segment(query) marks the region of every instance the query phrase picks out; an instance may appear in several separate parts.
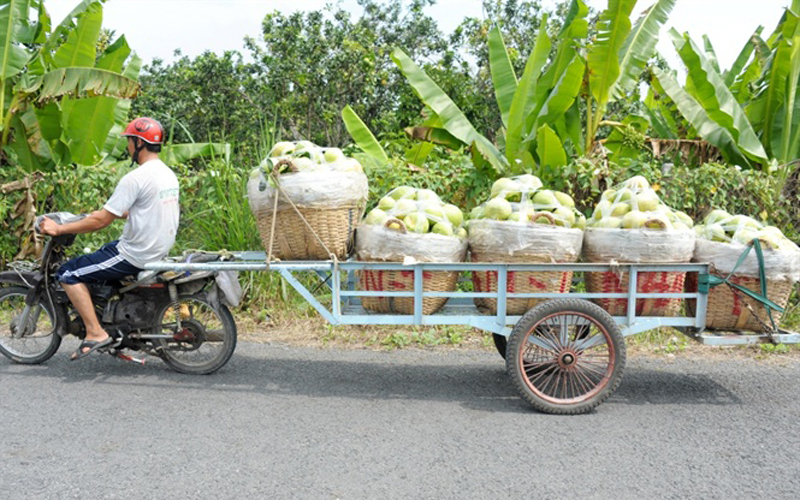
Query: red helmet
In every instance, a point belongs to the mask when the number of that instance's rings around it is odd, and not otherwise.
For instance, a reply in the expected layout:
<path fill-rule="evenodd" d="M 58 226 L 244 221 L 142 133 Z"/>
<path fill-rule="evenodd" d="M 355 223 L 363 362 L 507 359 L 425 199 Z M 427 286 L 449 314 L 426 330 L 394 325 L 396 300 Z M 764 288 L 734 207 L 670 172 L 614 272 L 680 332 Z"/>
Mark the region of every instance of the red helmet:
<path fill-rule="evenodd" d="M 160 123 L 152 118 L 145 117 L 141 117 L 133 120 L 127 125 L 122 135 L 124 137 L 138 137 L 150 144 L 162 144 L 164 139 L 164 130 Z"/>

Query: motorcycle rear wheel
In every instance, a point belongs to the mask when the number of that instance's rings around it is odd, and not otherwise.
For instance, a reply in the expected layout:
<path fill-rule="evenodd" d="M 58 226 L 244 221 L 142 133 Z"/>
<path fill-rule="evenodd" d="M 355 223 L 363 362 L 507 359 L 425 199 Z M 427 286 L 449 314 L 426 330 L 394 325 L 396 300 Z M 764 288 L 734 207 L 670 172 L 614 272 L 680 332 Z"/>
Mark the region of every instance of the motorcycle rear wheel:
<path fill-rule="evenodd" d="M 160 339 L 155 342 L 165 363 L 173 369 L 182 373 L 198 375 L 210 374 L 218 370 L 228 362 L 234 351 L 237 340 L 237 332 L 235 322 L 229 310 L 223 304 L 216 308 L 206 299 L 193 295 L 181 295 L 176 303 L 168 303 L 157 312 L 154 333 L 158 335 L 171 335 L 169 340 Z"/>
<path fill-rule="evenodd" d="M 21 364 L 40 364 L 51 358 L 57 351 L 61 343 L 61 336 L 56 333 L 56 315 L 46 297 L 40 297 L 36 306 L 32 308 L 28 320 L 29 325 L 33 327 L 31 333 L 22 337 L 17 337 L 20 327 L 19 322 L 25 308 L 25 299 L 29 289 L 23 287 L 12 286 L 0 289 L 0 353 L 15 362 Z"/>

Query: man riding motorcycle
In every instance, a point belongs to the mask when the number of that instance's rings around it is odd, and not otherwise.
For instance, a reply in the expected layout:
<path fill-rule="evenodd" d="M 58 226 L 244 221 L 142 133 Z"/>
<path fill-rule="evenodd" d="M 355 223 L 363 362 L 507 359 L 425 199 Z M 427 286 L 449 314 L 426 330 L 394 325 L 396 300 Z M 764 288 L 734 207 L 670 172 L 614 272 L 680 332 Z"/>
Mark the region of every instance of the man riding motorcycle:
<path fill-rule="evenodd" d="M 174 172 L 158 158 L 164 136 L 164 128 L 153 118 L 141 117 L 130 122 L 122 135 L 128 138 L 127 149 L 137 167 L 123 177 L 104 206 L 81 220 L 61 225 L 45 217 L 40 226 L 41 233 L 53 236 L 94 232 L 106 227 L 119 218 L 127 219 L 120 240 L 112 241 L 93 253 L 77 257 L 65 263 L 58 271 L 57 278 L 83 321 L 86 329 L 86 336 L 71 359 L 78 359 L 113 343 L 114 339 L 102 327 L 97 317 L 87 283 L 117 280 L 140 273 L 146 263 L 161 260 L 168 254 L 175 241 L 180 216 L 179 201 L 179 184 Z"/>

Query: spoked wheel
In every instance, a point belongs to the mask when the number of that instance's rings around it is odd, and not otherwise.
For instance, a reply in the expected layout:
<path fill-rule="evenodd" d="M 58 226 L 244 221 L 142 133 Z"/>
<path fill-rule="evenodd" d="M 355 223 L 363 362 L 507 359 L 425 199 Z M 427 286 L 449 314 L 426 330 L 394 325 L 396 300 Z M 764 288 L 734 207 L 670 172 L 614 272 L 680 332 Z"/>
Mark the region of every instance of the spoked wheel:
<path fill-rule="evenodd" d="M 25 320 L 25 299 L 28 292 L 28 288 L 18 287 L 7 287 L 0 290 L 0 352 L 13 361 L 22 364 L 38 364 L 47 360 L 55 354 L 61 343 L 61 338 L 56 332 L 56 316 L 46 297 L 41 297 L 37 304 L 29 309 Z"/>
<path fill-rule="evenodd" d="M 217 309 L 204 299 L 196 296 L 181 296 L 177 304 L 169 303 L 159 311 L 154 334 L 169 335 L 170 339 L 157 341 L 163 361 L 175 370 L 189 374 L 210 374 L 225 365 L 233 354 L 236 345 L 237 335 L 235 323 L 229 310 L 222 304 Z"/>
<path fill-rule="evenodd" d="M 585 300 L 575 299 L 555 299 L 543 303 L 528 311 L 515 326 L 509 339 L 506 360 L 507 372 L 522 396 L 539 411 L 556 414 L 576 414 L 589 412 L 610 396 L 616 389 L 621 381 L 626 359 L 624 338 L 611 316 L 598 306 Z"/>

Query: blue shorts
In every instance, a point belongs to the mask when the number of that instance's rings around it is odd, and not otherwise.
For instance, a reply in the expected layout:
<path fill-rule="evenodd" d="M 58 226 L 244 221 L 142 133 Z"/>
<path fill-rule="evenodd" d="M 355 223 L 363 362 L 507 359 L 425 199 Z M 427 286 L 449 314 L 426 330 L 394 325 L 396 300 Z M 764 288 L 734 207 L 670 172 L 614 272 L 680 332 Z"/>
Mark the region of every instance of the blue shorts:
<path fill-rule="evenodd" d="M 57 272 L 56 277 L 61 283 L 70 284 L 103 282 L 110 281 L 117 281 L 130 276 L 135 277 L 142 269 L 134 266 L 124 259 L 117 249 L 118 240 L 115 240 L 105 245 L 97 251 L 93 253 L 79 256 L 70 260 L 61 266 Z"/>

